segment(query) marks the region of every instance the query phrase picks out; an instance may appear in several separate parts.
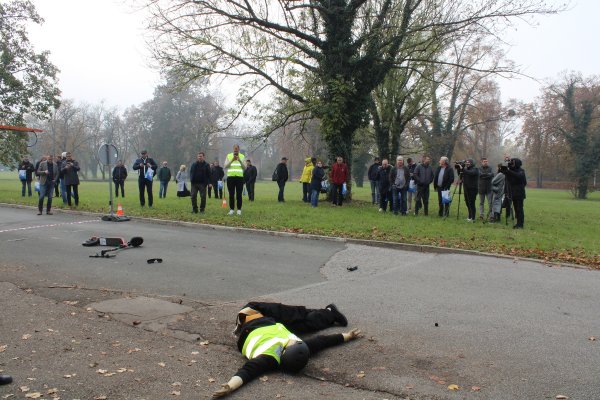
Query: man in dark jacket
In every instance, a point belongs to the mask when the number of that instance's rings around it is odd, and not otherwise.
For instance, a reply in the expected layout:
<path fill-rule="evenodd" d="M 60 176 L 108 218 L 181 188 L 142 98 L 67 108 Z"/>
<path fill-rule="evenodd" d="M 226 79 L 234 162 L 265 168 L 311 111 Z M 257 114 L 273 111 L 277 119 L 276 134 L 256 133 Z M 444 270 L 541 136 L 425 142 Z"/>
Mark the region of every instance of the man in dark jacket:
<path fill-rule="evenodd" d="M 394 214 L 397 215 L 400 211 L 401 215 L 405 216 L 407 212 L 407 201 L 406 196 L 410 178 L 408 167 L 404 165 L 404 160 L 402 156 L 398 156 L 396 159 L 396 166 L 391 169 L 390 176 L 390 180 L 393 210 Z"/>
<path fill-rule="evenodd" d="M 40 187 L 38 207 L 38 215 L 42 215 L 44 198 L 47 197 L 46 211 L 47 215 L 52 215 L 51 211 L 53 190 L 59 176 L 59 171 L 57 163 L 54 162 L 54 158 L 52 155 L 48 155 L 40 162 L 36 173 L 39 177 Z"/>
<path fill-rule="evenodd" d="M 276 303 L 267 303 L 251 302 L 238 313 L 235 332 L 238 337 L 237 344 L 238 349 L 248 360 L 227 383 L 221 385 L 221 389 L 213 393 L 213 397 L 217 398 L 225 396 L 240 388 L 244 384 L 268 372 L 279 369 L 289 373 L 297 373 L 307 364 L 309 357 L 326 348 L 334 346 L 356 339 L 360 337 L 360 330 L 356 329 L 341 334 L 319 335 L 305 339 L 300 339 L 297 335 L 316 332 L 336 325 L 347 326 L 347 319 L 339 312 L 334 304 L 330 304 L 324 309 L 308 309 L 302 306 L 292 306 Z"/>
<path fill-rule="evenodd" d="M 433 181 L 434 185 L 434 190 L 436 190 L 438 195 L 438 205 L 439 209 L 438 213 L 439 217 L 449 217 L 449 212 L 450 204 L 448 203 L 444 204 L 442 197 L 442 191 L 449 191 L 454 180 L 454 173 L 453 169 L 449 166 L 449 159 L 444 156 L 440 158 L 439 165 L 435 172 Z"/>
<path fill-rule="evenodd" d="M 310 186 L 311 198 L 310 196 L 311 202 L 311 207 L 317 207 L 323 179 L 325 178 L 325 172 L 322 163 L 319 159 L 316 164 L 312 171 Z"/>
<path fill-rule="evenodd" d="M 492 209 L 492 180 L 494 177 L 494 173 L 492 169 L 489 165 L 487 158 L 483 157 L 481 160 L 481 165 L 479 169 L 480 172 L 479 177 L 478 188 L 479 200 L 479 211 L 480 219 L 485 219 L 491 218 L 493 214 Z M 484 208 L 486 198 L 488 205 L 488 211 L 487 216 L 484 216 Z"/>
<path fill-rule="evenodd" d="M 282 157 L 281 162 L 277 166 L 275 171 L 276 179 L 279 189 L 278 198 L 278 202 L 284 202 L 284 191 L 285 185 L 289 177 L 287 166 L 287 157 Z"/>
<path fill-rule="evenodd" d="M 159 192 L 159 198 L 166 198 L 167 191 L 168 185 L 171 179 L 172 175 L 170 170 L 167 165 L 168 165 L 167 161 L 163 161 L 161 167 L 157 173 L 157 177 L 160 183 Z"/>
<path fill-rule="evenodd" d="M 61 166 L 61 173 L 62 179 L 61 179 L 64 183 L 65 188 L 67 197 L 67 202 L 69 206 L 72 206 L 71 198 L 71 194 L 73 194 L 75 206 L 78 206 L 79 202 L 78 185 L 79 187 L 80 181 L 78 175 L 80 168 L 78 161 L 74 160 L 72 156 L 71 152 L 67 152 L 65 160 L 62 161 Z"/>
<path fill-rule="evenodd" d="M 525 186 L 527 185 L 527 181 L 525 171 L 521 168 L 522 164 L 521 160 L 517 158 L 511 158 L 508 164 L 508 168 L 502 170 L 506 177 L 506 193 L 512 201 L 517 222 L 513 227 L 515 229 L 524 229 L 524 200 L 526 197 Z"/>
<path fill-rule="evenodd" d="M 257 175 L 257 171 L 256 167 L 252 164 L 250 159 L 246 159 L 246 168 L 244 171 L 244 178 L 248 195 L 249 201 L 254 201 L 255 190 L 254 192 Z"/>
<path fill-rule="evenodd" d="M 213 191 L 215 195 L 215 199 L 223 199 L 223 179 L 225 174 L 223 168 L 218 164 L 220 163 L 216 160 L 212 163 L 211 174 L 211 182 Z M 209 194 L 210 192 L 210 186 L 209 188 Z M 209 197 L 210 199 L 210 194 Z"/>
<path fill-rule="evenodd" d="M 27 186 L 28 197 L 32 197 L 32 188 L 31 190 L 32 175 L 35 171 L 34 165 L 30 162 L 28 157 L 26 155 L 19 164 L 18 168 L 22 185 L 22 197 L 25 197 L 26 189 Z M 20 175 L 24 175 L 23 177 Z"/>
<path fill-rule="evenodd" d="M 156 162 L 151 158 L 149 158 L 147 150 L 143 150 L 141 153 L 141 157 L 134 162 L 133 169 L 138 171 L 138 183 L 140 204 L 143 208 L 145 205 L 145 191 L 147 191 L 148 197 L 148 204 L 151 208 L 153 204 L 152 182 L 154 172 L 156 172 L 157 166 Z M 152 169 L 152 174 L 149 173 L 149 169 Z"/>
<path fill-rule="evenodd" d="M 460 178 L 463 184 L 464 199 L 468 210 L 468 217 L 467 222 L 475 222 L 476 214 L 476 208 L 475 203 L 478 190 L 479 173 L 479 169 L 476 167 L 473 159 L 466 159 L 464 168 L 459 164 L 461 178 Z"/>
<path fill-rule="evenodd" d="M 381 166 L 381 163 L 379 157 L 375 157 L 373 164 L 369 167 L 368 172 L 368 177 L 371 187 L 372 201 L 372 205 L 379 204 L 379 189 L 377 181 L 377 175 L 378 171 Z"/>
<path fill-rule="evenodd" d="M 432 169 L 430 165 L 431 161 L 431 157 L 424 154 L 422 163 L 417 166 L 413 175 L 417 188 L 415 207 L 415 215 L 417 215 L 422 207 L 424 208 L 424 215 L 428 216 L 429 196 L 429 188 L 434 176 Z"/>
<path fill-rule="evenodd" d="M 112 172 L 112 178 L 115 185 L 115 197 L 118 197 L 119 187 L 121 188 L 121 196 L 124 197 L 124 182 L 127 177 L 127 169 L 123 164 L 123 160 L 118 160 L 117 163 Z"/>
<path fill-rule="evenodd" d="M 380 199 L 379 207 L 379 212 L 386 212 L 389 202 L 390 210 L 393 204 L 392 199 L 390 198 L 391 194 L 390 175 L 392 169 L 389 164 L 387 159 L 383 159 L 382 164 L 378 171 L 377 179 Z"/>
<path fill-rule="evenodd" d="M 191 164 L 190 171 L 191 195 L 192 209 L 192 213 L 198 213 L 197 195 L 200 193 L 201 200 L 200 209 L 200 213 L 204 213 L 206 202 L 206 195 L 207 187 L 211 185 L 211 171 L 210 166 L 204 159 L 205 155 L 203 151 L 197 154 L 197 161 Z"/>

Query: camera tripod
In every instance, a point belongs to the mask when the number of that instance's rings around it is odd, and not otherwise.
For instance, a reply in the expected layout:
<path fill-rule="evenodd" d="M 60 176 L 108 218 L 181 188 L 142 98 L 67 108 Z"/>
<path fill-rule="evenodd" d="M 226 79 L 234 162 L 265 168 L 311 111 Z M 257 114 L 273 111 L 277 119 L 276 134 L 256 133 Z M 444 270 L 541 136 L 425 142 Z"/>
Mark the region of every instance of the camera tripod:
<path fill-rule="evenodd" d="M 457 210 L 457 215 L 456 219 L 458 220 L 459 219 L 460 209 L 460 202 L 463 184 L 462 181 L 462 173 L 458 173 L 459 179 L 459 183 L 456 185 L 452 195 L 452 199 L 456 198 L 455 197 L 456 190 L 458 189 L 459 193 L 458 195 Z"/>
<path fill-rule="evenodd" d="M 513 204 L 512 197 L 512 188 L 507 184 L 509 183 L 505 183 L 505 195 L 506 207 L 505 225 L 508 225 L 508 220 L 510 215 L 512 221 L 514 222 L 514 212 L 512 204 Z"/>

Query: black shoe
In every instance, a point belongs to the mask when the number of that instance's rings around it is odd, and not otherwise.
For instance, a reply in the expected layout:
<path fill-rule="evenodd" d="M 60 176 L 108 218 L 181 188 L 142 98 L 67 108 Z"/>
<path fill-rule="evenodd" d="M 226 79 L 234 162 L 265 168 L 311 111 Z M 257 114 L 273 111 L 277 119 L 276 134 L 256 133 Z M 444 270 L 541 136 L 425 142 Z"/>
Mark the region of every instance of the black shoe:
<path fill-rule="evenodd" d="M 514 224 L 513 229 L 523 229 L 523 225 L 515 225 Z"/>
<path fill-rule="evenodd" d="M 9 384 L 13 382 L 13 378 L 9 375 L 1 374 L 0 377 L 0 385 L 4 385 Z"/>
<path fill-rule="evenodd" d="M 330 311 L 334 314 L 335 320 L 333 321 L 337 323 L 341 326 L 345 327 L 349 324 L 345 316 L 340 312 L 339 311 L 336 306 L 333 303 L 326 306 L 326 309 Z"/>

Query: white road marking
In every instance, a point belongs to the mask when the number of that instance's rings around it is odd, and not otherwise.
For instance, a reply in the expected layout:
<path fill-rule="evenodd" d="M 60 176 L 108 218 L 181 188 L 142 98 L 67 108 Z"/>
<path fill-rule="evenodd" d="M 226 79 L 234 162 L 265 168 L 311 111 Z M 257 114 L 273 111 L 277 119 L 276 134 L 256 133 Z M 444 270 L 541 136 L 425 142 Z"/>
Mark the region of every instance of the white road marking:
<path fill-rule="evenodd" d="M 60 226 L 69 225 L 74 225 L 95 222 L 99 222 L 98 218 L 93 220 L 89 220 L 72 222 L 57 223 L 53 224 L 39 225 L 26 227 L 14 228 L 10 229 L 0 230 L 0 233 L 4 233 L 11 232 L 28 230 L 44 228 Z"/>

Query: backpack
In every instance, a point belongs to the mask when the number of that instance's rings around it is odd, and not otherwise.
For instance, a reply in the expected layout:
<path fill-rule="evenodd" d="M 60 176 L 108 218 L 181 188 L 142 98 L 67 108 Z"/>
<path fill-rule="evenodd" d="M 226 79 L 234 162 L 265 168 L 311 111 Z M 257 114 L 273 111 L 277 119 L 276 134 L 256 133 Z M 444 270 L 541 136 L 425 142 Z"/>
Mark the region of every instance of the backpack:
<path fill-rule="evenodd" d="M 276 168 L 273 173 L 272 177 L 272 181 L 277 181 L 278 179 L 278 169 Z"/>

